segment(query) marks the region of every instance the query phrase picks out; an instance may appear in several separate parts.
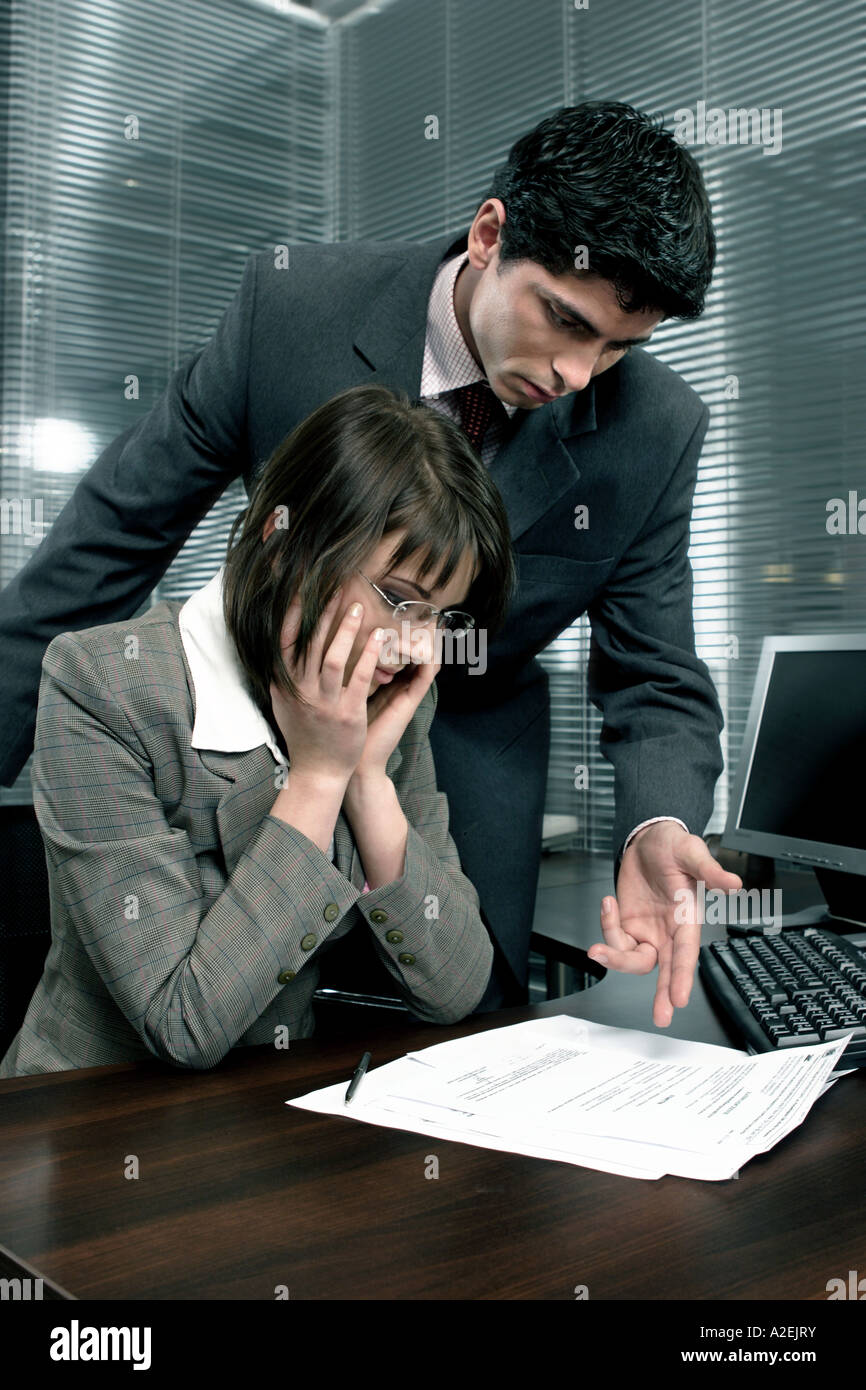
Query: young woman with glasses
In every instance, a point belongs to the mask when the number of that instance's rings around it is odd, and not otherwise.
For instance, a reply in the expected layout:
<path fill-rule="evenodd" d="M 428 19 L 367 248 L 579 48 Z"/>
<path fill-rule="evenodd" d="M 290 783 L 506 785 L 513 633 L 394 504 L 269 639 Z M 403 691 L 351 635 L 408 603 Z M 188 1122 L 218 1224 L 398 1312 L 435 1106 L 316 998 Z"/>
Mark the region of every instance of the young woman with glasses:
<path fill-rule="evenodd" d="M 28 1011 L 0 1066 L 4 1077 L 155 1057 L 176 1067 L 209 1069 L 236 1046 L 267 1043 L 280 1047 L 312 1032 L 320 958 L 351 932 L 365 933 L 403 1001 L 421 1019 L 448 1024 L 470 1014 L 483 995 L 491 970 L 492 946 L 450 834 L 445 797 L 437 791 L 428 733 L 435 707 L 437 661 L 417 659 L 416 636 L 500 626 L 515 582 L 507 519 L 498 491 L 460 430 L 448 418 L 381 385 L 343 391 L 296 427 L 271 455 L 231 532 L 225 565 L 188 602 L 161 601 L 140 618 L 55 637 L 44 658 L 33 772 L 34 803 L 46 849 L 51 894 L 52 944 Z"/>

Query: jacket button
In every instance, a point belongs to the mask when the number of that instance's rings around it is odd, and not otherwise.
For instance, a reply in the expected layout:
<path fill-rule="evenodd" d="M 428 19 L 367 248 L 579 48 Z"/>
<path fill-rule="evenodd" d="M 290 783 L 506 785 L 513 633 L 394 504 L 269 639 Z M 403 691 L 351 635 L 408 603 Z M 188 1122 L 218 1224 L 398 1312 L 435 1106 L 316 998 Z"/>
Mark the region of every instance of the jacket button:
<path fill-rule="evenodd" d="M 386 935 L 386 940 L 392 944 L 400 944 L 403 940 L 403 933 L 398 930 L 390 930 Z"/>
<path fill-rule="evenodd" d="M 415 955 L 408 953 L 402 953 L 398 956 L 398 960 L 405 965 L 411 965 L 415 963 Z"/>
<path fill-rule="evenodd" d="M 293 980 L 296 976 L 296 972 L 289 970 L 284 970 L 277 976 L 279 984 L 285 984 Z"/>
<path fill-rule="evenodd" d="M 324 919 L 329 922 L 331 922 L 335 920 L 339 914 L 339 908 L 337 904 L 332 902 L 326 905 L 323 912 Z"/>
<path fill-rule="evenodd" d="M 309 951 L 316 945 L 317 941 L 316 935 L 312 933 L 308 933 L 301 939 L 300 946 L 305 951 Z"/>
<path fill-rule="evenodd" d="M 388 920 L 388 914 L 380 909 L 374 909 L 370 914 L 370 921 L 376 924 L 382 924 Z"/>

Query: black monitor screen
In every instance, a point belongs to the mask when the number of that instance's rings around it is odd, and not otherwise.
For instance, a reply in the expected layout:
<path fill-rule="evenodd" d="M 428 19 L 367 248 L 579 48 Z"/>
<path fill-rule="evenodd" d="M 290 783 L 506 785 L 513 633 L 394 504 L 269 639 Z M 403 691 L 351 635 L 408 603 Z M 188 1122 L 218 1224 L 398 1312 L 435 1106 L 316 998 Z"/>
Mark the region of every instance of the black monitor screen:
<path fill-rule="evenodd" d="M 776 652 L 762 715 L 739 823 L 741 829 L 863 850 L 866 844 L 866 650 L 827 650 L 807 652 Z"/>

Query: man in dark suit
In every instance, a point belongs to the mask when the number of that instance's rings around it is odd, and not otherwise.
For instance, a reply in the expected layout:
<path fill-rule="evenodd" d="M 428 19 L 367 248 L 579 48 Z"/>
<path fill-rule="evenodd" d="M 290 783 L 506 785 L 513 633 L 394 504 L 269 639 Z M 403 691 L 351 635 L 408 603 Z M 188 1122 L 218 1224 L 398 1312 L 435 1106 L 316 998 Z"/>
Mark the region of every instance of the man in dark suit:
<path fill-rule="evenodd" d="M 590 694 L 603 711 L 602 749 L 615 768 L 617 894 L 602 914 L 603 937 L 592 956 L 615 969 L 643 973 L 660 966 L 653 1018 L 661 1026 L 689 999 L 700 926 L 678 921 L 679 888 L 738 886 L 739 879 L 720 870 L 700 838 L 721 766 L 721 713 L 708 671 L 695 654 L 688 547 L 691 504 L 708 409 L 679 376 L 639 347 L 665 317 L 697 317 L 712 270 L 715 243 L 700 172 L 689 154 L 649 119 L 619 103 L 589 103 L 554 113 L 514 145 L 467 233 L 428 244 L 368 243 L 292 246 L 254 255 L 211 341 L 177 371 L 147 417 L 110 444 L 93 464 L 34 556 L 0 595 L 0 781 L 11 783 L 31 750 L 42 654 L 54 634 L 130 617 L 143 604 L 196 523 L 238 474 L 249 488 L 275 444 L 316 406 L 353 383 L 380 380 L 458 418 L 488 465 L 507 505 L 520 582 L 505 628 L 488 647 L 483 677 L 462 664 L 442 667 L 438 712 L 431 734 L 439 785 L 449 799 L 451 829 L 465 873 L 476 886 L 496 951 L 484 1009 L 525 999 L 549 742 L 548 681 L 534 656 L 585 610 L 593 623 Z"/>

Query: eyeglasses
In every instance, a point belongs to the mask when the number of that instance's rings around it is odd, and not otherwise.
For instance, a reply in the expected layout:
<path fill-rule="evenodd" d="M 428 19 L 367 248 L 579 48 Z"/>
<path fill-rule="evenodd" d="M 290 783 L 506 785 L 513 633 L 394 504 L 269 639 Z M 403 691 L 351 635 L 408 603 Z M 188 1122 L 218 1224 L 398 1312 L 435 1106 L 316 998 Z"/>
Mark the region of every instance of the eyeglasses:
<path fill-rule="evenodd" d="M 359 571 L 366 580 L 392 610 L 395 620 L 405 619 L 413 626 L 428 626 L 435 618 L 437 627 L 458 636 L 473 629 L 475 625 L 475 619 L 467 613 L 460 610 L 439 610 L 427 602 L 403 599 L 398 595 L 383 590 L 365 575 Z"/>

